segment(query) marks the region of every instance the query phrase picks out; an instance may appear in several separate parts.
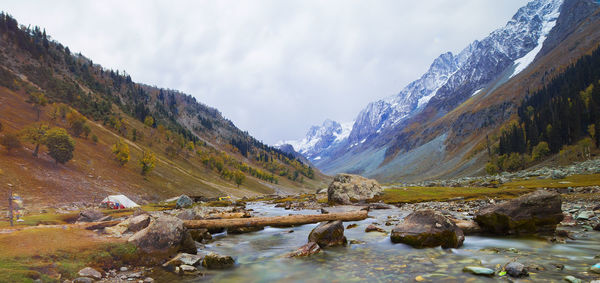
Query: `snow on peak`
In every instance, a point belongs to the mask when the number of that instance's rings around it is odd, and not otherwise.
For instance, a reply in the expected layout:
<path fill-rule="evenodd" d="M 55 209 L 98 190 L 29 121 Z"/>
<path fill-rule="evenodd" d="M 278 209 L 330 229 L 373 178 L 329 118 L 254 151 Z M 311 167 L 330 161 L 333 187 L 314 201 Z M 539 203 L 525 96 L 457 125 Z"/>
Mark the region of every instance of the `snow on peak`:
<path fill-rule="evenodd" d="M 319 160 L 318 153 L 335 144 L 342 142 L 347 139 L 354 122 L 346 123 L 341 124 L 335 121 L 327 119 L 320 126 L 316 125 L 311 127 L 308 131 L 305 137 L 299 140 L 280 141 L 274 146 L 281 146 L 285 144 L 290 144 L 296 151 L 313 160 Z"/>

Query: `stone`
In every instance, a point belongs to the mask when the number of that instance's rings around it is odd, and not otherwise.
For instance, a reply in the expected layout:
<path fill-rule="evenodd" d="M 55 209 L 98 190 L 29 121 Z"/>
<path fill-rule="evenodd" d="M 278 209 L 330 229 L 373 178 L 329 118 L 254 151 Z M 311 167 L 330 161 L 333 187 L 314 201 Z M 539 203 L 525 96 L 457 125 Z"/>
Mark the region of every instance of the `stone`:
<path fill-rule="evenodd" d="M 224 256 L 216 254 L 211 252 L 205 256 L 203 261 L 202 264 L 203 266 L 209 269 L 224 269 L 228 268 L 233 267 L 234 263 L 235 263 L 234 259 L 230 256 Z"/>
<path fill-rule="evenodd" d="M 478 223 L 483 232 L 502 235 L 515 234 L 554 233 L 556 227 L 564 218 L 561 207 L 562 201 L 560 194 L 542 190 L 536 191 L 499 204 L 487 206 L 479 210 L 476 215 L 474 220 Z"/>
<path fill-rule="evenodd" d="M 100 220 L 101 218 L 105 217 L 105 214 L 99 210 L 95 209 L 89 209 L 80 212 L 78 220 L 80 222 L 96 222 Z"/>
<path fill-rule="evenodd" d="M 354 223 L 347 225 L 346 229 L 352 229 L 358 227 L 358 224 Z"/>
<path fill-rule="evenodd" d="M 79 277 L 75 279 L 71 282 L 76 283 L 93 283 L 94 281 L 93 279 L 86 277 Z"/>
<path fill-rule="evenodd" d="M 471 235 L 481 233 L 481 227 L 475 221 L 471 220 L 453 220 L 454 223 L 462 230 L 465 235 Z"/>
<path fill-rule="evenodd" d="M 124 221 L 127 226 L 127 232 L 137 232 L 145 228 L 149 225 L 150 221 L 150 216 L 146 214 L 142 214 L 137 216 L 131 217 Z"/>
<path fill-rule="evenodd" d="M 372 179 L 368 179 L 358 175 L 346 174 L 337 174 L 329 186 L 327 192 L 329 202 L 339 204 L 350 204 L 354 202 L 365 201 L 373 198 L 383 192 L 383 190 L 377 181 Z"/>
<path fill-rule="evenodd" d="M 188 229 L 189 232 L 193 240 L 198 242 L 202 242 L 205 240 L 211 240 L 212 238 L 212 236 L 208 230 L 209 229 L 201 228 L 199 229 Z"/>
<path fill-rule="evenodd" d="M 102 274 L 98 271 L 90 267 L 85 267 L 78 272 L 78 275 L 81 277 L 86 277 L 91 278 L 96 280 L 100 280 L 102 278 Z"/>
<path fill-rule="evenodd" d="M 476 275 L 489 276 L 493 276 L 495 272 L 494 271 L 494 270 L 488 268 L 475 266 L 467 266 L 463 268 L 464 273 L 465 272 L 468 272 Z"/>
<path fill-rule="evenodd" d="M 522 264 L 518 262 L 510 262 L 505 266 L 505 270 L 509 276 L 518 278 L 528 276 L 528 272 L 523 264 Z"/>
<path fill-rule="evenodd" d="M 368 226 L 365 230 L 365 232 L 378 232 L 385 233 L 387 232 L 383 229 L 375 225 L 372 224 Z"/>
<path fill-rule="evenodd" d="M 442 246 L 442 248 L 456 248 L 462 246 L 464 239 L 464 235 L 462 230 L 440 212 L 428 209 L 429 210 L 419 210 L 410 214 L 400 223 L 393 228 L 391 234 L 391 241 L 395 243 L 403 243 L 418 248 Z"/>
<path fill-rule="evenodd" d="M 383 203 L 372 203 L 370 204 L 369 204 L 368 208 L 374 210 L 387 209 L 391 209 L 392 207 L 393 206 Z"/>
<path fill-rule="evenodd" d="M 593 217 L 594 217 L 595 213 L 592 211 L 582 211 L 577 215 L 576 220 L 588 220 Z"/>
<path fill-rule="evenodd" d="M 144 279 L 143 282 L 144 283 L 152 283 L 156 281 L 152 278 L 150 277 L 149 277 L 148 277 Z"/>
<path fill-rule="evenodd" d="M 179 266 L 181 272 L 185 275 L 196 275 L 198 274 L 198 270 L 196 267 L 189 265 L 183 264 Z"/>
<path fill-rule="evenodd" d="M 309 242 L 295 251 L 288 254 L 287 256 L 290 257 L 301 257 L 308 256 L 314 254 L 319 253 L 321 249 L 317 243 L 315 242 Z"/>
<path fill-rule="evenodd" d="M 563 280 L 571 283 L 582 283 L 581 279 L 577 278 L 573 276 L 570 275 L 568 276 L 563 277 Z"/>
<path fill-rule="evenodd" d="M 173 267 L 183 265 L 197 266 L 201 263 L 204 257 L 205 256 L 192 254 L 184 253 L 178 253 L 174 258 L 163 264 L 163 267 L 169 267 L 169 266 Z"/>
<path fill-rule="evenodd" d="M 189 196 L 185 195 L 182 195 L 177 199 L 176 204 L 176 208 L 180 209 L 181 208 L 187 208 L 192 206 L 194 202 Z"/>
<path fill-rule="evenodd" d="M 194 254 L 196 254 L 197 250 L 194 242 L 189 233 L 185 228 L 182 220 L 172 216 L 160 216 L 152 222 L 147 227 L 131 236 L 128 241 L 136 246 L 142 251 L 149 253 L 161 253 L 167 256 L 173 254 L 178 251 Z"/>
<path fill-rule="evenodd" d="M 126 267 L 121 267 L 120 270 L 122 272 L 128 271 L 128 268 Z"/>
<path fill-rule="evenodd" d="M 594 226 L 593 230 L 598 231 L 600 231 L 600 222 L 598 223 Z"/>
<path fill-rule="evenodd" d="M 228 228 L 227 231 L 228 234 L 241 234 L 259 231 L 264 229 L 264 227 L 256 226 L 251 226 L 247 227 L 244 227 Z"/>
<path fill-rule="evenodd" d="M 308 237 L 308 242 L 315 242 L 322 248 L 330 247 L 333 246 L 346 245 L 347 241 L 346 237 L 344 235 L 344 231 L 343 222 L 339 221 L 332 221 L 322 222 L 315 228 L 311 231 Z"/>
<path fill-rule="evenodd" d="M 594 264 L 594 265 L 590 267 L 590 271 L 597 274 L 600 274 L 600 263 L 598 263 Z"/>
<path fill-rule="evenodd" d="M 559 170 L 553 170 L 551 173 L 551 178 L 554 179 L 563 179 L 567 177 L 567 173 L 564 172 Z"/>

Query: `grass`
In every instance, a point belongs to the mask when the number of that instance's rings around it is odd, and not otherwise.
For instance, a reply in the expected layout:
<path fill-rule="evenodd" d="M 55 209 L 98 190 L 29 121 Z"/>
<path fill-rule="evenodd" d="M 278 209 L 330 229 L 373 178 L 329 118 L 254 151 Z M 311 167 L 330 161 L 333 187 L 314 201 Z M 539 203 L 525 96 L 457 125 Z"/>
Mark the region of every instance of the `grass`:
<path fill-rule="evenodd" d="M 4 234 L 0 234 L 0 246 L 2 250 L 0 254 L 0 282 L 30 282 L 36 279 L 41 279 L 45 282 L 58 282 L 67 278 L 74 278 L 79 270 L 86 266 L 91 266 L 100 270 L 117 267 L 136 260 L 136 251 L 135 247 L 119 240 L 103 238 L 90 231 L 70 228 L 31 228 Z"/>
<path fill-rule="evenodd" d="M 462 198 L 470 200 L 490 197 L 499 198 L 510 198 L 532 191 L 532 189 L 522 188 L 510 188 L 506 189 L 500 188 L 470 187 L 461 187 L 457 188 L 453 187 L 406 187 L 404 188 L 397 188 L 385 190 L 383 195 L 375 199 L 375 201 L 383 200 L 386 203 L 413 203 L 431 201 L 447 201 L 454 198 Z"/>
<path fill-rule="evenodd" d="M 600 174 L 592 174 L 588 175 L 575 175 L 562 179 L 557 180 L 551 179 L 540 179 L 534 178 L 527 180 L 517 180 L 503 184 L 498 188 L 476 187 L 411 187 L 393 188 L 385 190 L 383 195 L 373 200 L 375 201 L 383 201 L 387 203 L 412 203 L 430 201 L 447 201 L 454 198 L 463 198 L 469 200 L 487 198 L 496 198 L 503 199 L 512 198 L 535 190 L 539 188 L 555 188 L 580 187 L 600 185 Z"/>

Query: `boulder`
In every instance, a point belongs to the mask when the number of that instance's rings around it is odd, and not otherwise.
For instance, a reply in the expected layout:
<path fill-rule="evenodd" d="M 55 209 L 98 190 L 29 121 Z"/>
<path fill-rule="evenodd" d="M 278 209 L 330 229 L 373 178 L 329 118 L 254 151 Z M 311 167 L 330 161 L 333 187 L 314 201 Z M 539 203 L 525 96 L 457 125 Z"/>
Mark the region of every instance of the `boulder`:
<path fill-rule="evenodd" d="M 142 251 L 149 253 L 161 253 L 167 255 L 180 251 L 193 254 L 197 254 L 195 243 L 184 226 L 183 221 L 175 217 L 169 216 L 160 216 L 147 227 L 131 236 L 128 241 L 136 246 Z"/>
<path fill-rule="evenodd" d="M 517 278 L 528 276 L 528 272 L 523 264 L 522 264 L 518 262 L 510 262 L 505 266 L 505 270 L 509 276 Z"/>
<path fill-rule="evenodd" d="M 205 256 L 203 261 L 202 264 L 203 266 L 209 269 L 222 269 L 229 268 L 233 266 L 235 262 L 233 258 L 230 256 L 222 256 L 215 253 L 210 253 Z"/>
<path fill-rule="evenodd" d="M 78 220 L 80 222 L 96 222 L 105 217 L 104 212 L 103 214 L 100 210 L 94 209 L 89 209 L 80 212 Z"/>
<path fill-rule="evenodd" d="M 368 179 L 358 175 L 346 174 L 338 174 L 329 186 L 327 192 L 329 202 L 339 204 L 349 204 L 353 202 L 363 201 L 371 199 L 384 191 L 376 180 Z"/>
<path fill-rule="evenodd" d="M 344 245 L 348 242 L 344 234 L 344 229 L 342 221 L 336 220 L 338 221 L 332 221 L 322 222 L 315 228 L 311 231 L 308 237 L 308 242 L 315 242 L 322 248 L 334 246 Z"/>
<path fill-rule="evenodd" d="M 127 224 L 127 231 L 130 232 L 137 232 L 145 228 L 149 225 L 150 221 L 150 216 L 147 214 L 141 214 L 136 216 L 128 218 L 128 219 L 123 222 L 121 222 Z"/>
<path fill-rule="evenodd" d="M 477 234 L 481 232 L 481 228 L 479 226 L 475 221 L 471 220 L 461 220 L 453 219 L 452 221 L 462 230 L 465 235 L 470 235 Z"/>
<path fill-rule="evenodd" d="M 102 278 L 102 274 L 98 271 L 90 267 L 86 267 L 82 269 L 78 272 L 78 275 L 81 277 L 93 278 L 91 279 L 99 280 Z"/>
<path fill-rule="evenodd" d="M 193 266 L 184 264 L 180 266 L 179 266 L 181 273 L 183 273 L 185 275 L 196 275 L 199 273 L 197 268 Z"/>
<path fill-rule="evenodd" d="M 176 208 L 180 209 L 181 208 L 187 208 L 192 206 L 194 202 L 189 196 L 185 195 L 182 195 L 177 199 L 176 204 Z"/>
<path fill-rule="evenodd" d="M 442 248 L 456 248 L 461 246 L 464 241 L 464 235 L 462 230 L 446 217 L 437 211 L 431 210 L 419 210 L 410 214 L 399 224 L 392 229 L 391 237 L 391 241 L 395 243 L 404 243 L 417 248 L 442 246 Z"/>
<path fill-rule="evenodd" d="M 539 232 L 544 233 L 554 233 L 556 227 L 564 218 L 561 207 L 562 203 L 561 197 L 558 193 L 541 190 L 495 205 L 491 205 L 483 208 L 477 213 L 474 220 L 478 223 L 483 232 L 505 235 L 508 234 L 530 234 Z"/>
<path fill-rule="evenodd" d="M 314 254 L 319 253 L 321 249 L 320 249 L 319 245 L 315 242 L 310 242 L 295 251 L 288 254 L 288 257 L 299 257 L 308 256 Z"/>

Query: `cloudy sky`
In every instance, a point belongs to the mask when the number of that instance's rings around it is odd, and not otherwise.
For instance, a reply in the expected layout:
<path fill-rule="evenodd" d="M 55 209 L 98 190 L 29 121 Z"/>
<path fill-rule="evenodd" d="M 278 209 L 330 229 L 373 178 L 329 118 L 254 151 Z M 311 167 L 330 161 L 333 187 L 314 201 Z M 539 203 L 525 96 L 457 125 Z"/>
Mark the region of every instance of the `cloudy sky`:
<path fill-rule="evenodd" d="M 253 1 L 86 1 L 0 1 L 0 9 L 11 14 L 21 23 L 41 26 L 56 40 L 107 68 L 126 70 L 135 81 L 183 91 L 194 96 L 200 101 L 219 110 L 239 127 L 261 140 L 271 144 L 283 139 L 295 139 L 303 136 L 309 127 L 328 118 L 342 122 L 351 121 L 367 103 L 396 93 L 409 82 L 418 78 L 438 55 L 446 51 L 457 52 L 475 39 L 479 39 L 505 24 L 527 0 L 502 0 L 354 1 L 350 0 L 328 1 L 293 0 Z"/>

